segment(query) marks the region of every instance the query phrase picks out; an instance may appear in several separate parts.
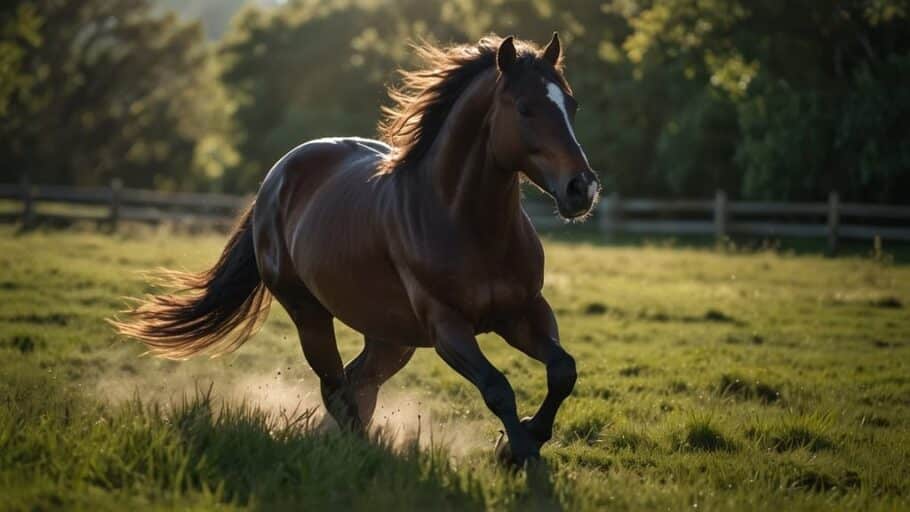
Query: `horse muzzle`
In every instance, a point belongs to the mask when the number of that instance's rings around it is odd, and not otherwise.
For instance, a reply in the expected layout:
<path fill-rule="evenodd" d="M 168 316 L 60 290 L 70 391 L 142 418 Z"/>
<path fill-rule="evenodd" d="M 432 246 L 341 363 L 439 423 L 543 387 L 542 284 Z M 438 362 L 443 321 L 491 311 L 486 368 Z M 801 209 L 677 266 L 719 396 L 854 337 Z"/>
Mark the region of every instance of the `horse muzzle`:
<path fill-rule="evenodd" d="M 593 171 L 585 170 L 576 174 L 568 180 L 555 197 L 560 215 L 569 219 L 580 217 L 587 214 L 593 206 L 600 191 L 600 183 Z"/>

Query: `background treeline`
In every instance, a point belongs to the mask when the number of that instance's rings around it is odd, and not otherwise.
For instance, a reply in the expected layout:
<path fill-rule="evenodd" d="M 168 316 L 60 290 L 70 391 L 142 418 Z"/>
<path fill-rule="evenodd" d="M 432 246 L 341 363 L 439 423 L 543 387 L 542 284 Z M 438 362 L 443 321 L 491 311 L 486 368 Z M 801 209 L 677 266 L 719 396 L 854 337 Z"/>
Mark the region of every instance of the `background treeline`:
<path fill-rule="evenodd" d="M 373 136 L 385 88 L 396 80 L 395 68 L 414 64 L 407 43 L 421 37 L 443 42 L 467 42 L 493 31 L 545 42 L 553 30 L 559 30 L 567 47 L 567 73 L 581 104 L 576 130 L 594 165 L 622 195 L 706 197 L 721 187 L 734 197 L 789 200 L 819 200 L 834 188 L 849 200 L 910 204 L 910 0 L 601 0 L 302 0 L 245 2 L 241 0 L 9 0 L 0 9 L 0 182 L 15 182 L 26 172 L 35 183 L 102 184 L 117 176 L 130 186 L 251 193 L 274 161 L 300 141 L 327 135 Z"/>

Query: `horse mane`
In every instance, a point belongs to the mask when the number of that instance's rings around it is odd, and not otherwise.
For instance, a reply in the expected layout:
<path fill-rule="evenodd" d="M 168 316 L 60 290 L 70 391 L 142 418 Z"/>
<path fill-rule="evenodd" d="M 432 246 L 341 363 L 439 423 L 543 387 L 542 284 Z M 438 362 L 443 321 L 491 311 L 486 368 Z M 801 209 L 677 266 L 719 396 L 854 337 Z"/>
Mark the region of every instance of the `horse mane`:
<path fill-rule="evenodd" d="M 381 164 L 380 172 L 388 172 L 416 164 L 424 157 L 440 132 L 446 118 L 460 96 L 473 80 L 487 70 L 495 66 L 497 50 L 503 38 L 493 35 L 482 38 L 475 44 L 453 46 L 442 48 L 424 41 L 412 45 L 419 59 L 424 63 L 424 67 L 414 70 L 399 70 L 402 84 L 388 88 L 388 94 L 394 105 L 382 107 L 382 117 L 378 129 L 380 139 L 393 148 L 390 156 Z M 515 39 L 514 43 L 519 65 L 523 68 L 532 68 L 567 87 L 561 71 L 561 65 L 556 68 L 542 61 L 538 47 L 530 42 Z"/>

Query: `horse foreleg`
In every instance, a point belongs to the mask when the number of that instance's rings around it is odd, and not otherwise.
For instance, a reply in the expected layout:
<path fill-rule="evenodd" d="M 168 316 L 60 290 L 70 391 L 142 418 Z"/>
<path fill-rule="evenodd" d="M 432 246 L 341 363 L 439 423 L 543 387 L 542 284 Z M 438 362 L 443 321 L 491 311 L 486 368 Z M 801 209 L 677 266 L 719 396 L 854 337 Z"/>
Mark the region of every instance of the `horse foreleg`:
<path fill-rule="evenodd" d="M 456 371 L 476 386 L 480 392 L 486 405 L 502 422 L 509 440 L 511 452 L 500 454 L 511 463 L 522 465 L 527 461 L 539 458 L 539 447 L 526 428 L 522 426 L 518 418 L 514 392 L 506 377 L 489 362 L 480 349 L 470 325 L 465 322 L 455 321 L 438 321 L 432 325 L 434 346 L 439 356 Z"/>
<path fill-rule="evenodd" d="M 546 365 L 548 390 L 545 399 L 533 417 L 523 419 L 521 423 L 534 437 L 540 445 L 550 440 L 557 412 L 565 399 L 572 393 L 577 377 L 575 361 L 560 345 L 557 325 L 551 309 L 545 299 L 541 297 L 525 311 L 505 323 L 497 331 L 509 344 Z"/>
<path fill-rule="evenodd" d="M 369 424 L 374 412 L 380 386 L 405 366 L 412 356 L 415 349 L 410 347 L 380 342 L 365 337 L 364 348 L 359 355 L 345 367 L 345 374 L 348 382 L 351 386 L 358 406 L 359 416 L 364 426 Z"/>

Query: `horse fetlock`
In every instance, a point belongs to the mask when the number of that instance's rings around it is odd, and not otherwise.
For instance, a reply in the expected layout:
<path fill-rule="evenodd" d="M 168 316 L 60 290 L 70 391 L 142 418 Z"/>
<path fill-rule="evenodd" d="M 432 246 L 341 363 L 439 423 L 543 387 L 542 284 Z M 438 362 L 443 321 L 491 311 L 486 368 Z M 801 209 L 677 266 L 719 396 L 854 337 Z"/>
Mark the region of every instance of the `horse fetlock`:
<path fill-rule="evenodd" d="M 552 438 L 552 426 L 547 427 L 540 422 L 531 417 L 526 417 L 521 420 L 521 424 L 537 442 L 540 447 Z"/>
<path fill-rule="evenodd" d="M 365 423 L 361 417 L 355 393 L 345 382 L 340 384 L 338 380 L 323 379 L 320 384 L 324 405 L 329 413 L 341 428 L 362 434 L 366 434 Z"/>

